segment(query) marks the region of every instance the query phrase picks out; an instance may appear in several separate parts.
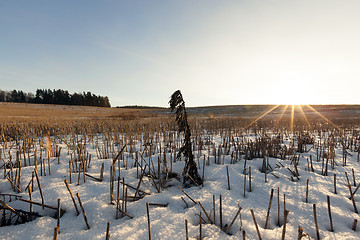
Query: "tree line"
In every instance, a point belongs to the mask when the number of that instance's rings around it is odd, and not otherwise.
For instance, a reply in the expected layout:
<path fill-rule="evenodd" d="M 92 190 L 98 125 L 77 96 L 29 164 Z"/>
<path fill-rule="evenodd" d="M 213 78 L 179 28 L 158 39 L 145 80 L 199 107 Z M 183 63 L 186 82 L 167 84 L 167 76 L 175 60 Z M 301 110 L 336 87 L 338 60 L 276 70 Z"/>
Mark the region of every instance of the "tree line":
<path fill-rule="evenodd" d="M 17 90 L 7 91 L 0 90 L 0 102 L 7 102 L 30 103 L 47 104 L 70 105 L 94 106 L 103 107 L 111 107 L 109 100 L 107 96 L 102 96 L 93 94 L 90 92 L 76 93 L 70 94 L 67 90 L 63 90 L 59 89 L 58 90 L 44 89 L 37 89 L 35 94 L 31 93 L 26 93 L 21 90 Z"/>

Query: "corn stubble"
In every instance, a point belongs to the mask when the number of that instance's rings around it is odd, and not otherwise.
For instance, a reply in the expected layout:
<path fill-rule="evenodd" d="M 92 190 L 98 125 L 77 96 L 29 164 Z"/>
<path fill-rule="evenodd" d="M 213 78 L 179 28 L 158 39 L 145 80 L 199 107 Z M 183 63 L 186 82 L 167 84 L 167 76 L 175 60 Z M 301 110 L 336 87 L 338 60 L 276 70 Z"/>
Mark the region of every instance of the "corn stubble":
<path fill-rule="evenodd" d="M 128 202 L 135 202 L 151 194 L 160 194 L 167 185 L 169 179 L 182 175 L 185 187 L 194 184 L 201 189 L 206 185 L 205 168 L 212 164 L 225 165 L 224 156 L 231 158 L 230 165 L 226 165 L 227 176 L 223 179 L 227 191 L 233 191 L 233 187 L 240 180 L 228 174 L 232 164 L 244 163 L 241 179 L 244 179 L 243 192 L 240 197 L 244 199 L 257 189 L 250 186 L 255 181 L 265 185 L 269 177 L 280 177 L 272 173 L 275 168 L 285 168 L 281 161 L 291 163 L 287 173 L 286 179 L 302 186 L 305 191 L 305 204 L 313 204 L 314 228 L 317 235 L 311 236 L 320 239 L 325 229 L 320 233 L 317 220 L 320 214 L 329 215 L 329 231 L 336 232 L 336 225 L 331 214 L 330 196 L 327 196 L 328 214 L 316 210 L 316 205 L 311 197 L 311 181 L 301 181 L 302 169 L 298 169 L 299 159 L 298 154 L 314 150 L 317 154 L 308 158 L 306 172 L 314 172 L 327 177 L 331 170 L 345 166 L 349 163 L 349 153 L 356 153 L 358 162 L 360 153 L 358 123 L 355 119 L 333 120 L 340 128 L 336 130 L 330 123 L 308 116 L 308 124 L 299 120 L 294 120 L 294 126 L 289 126 L 290 116 L 284 116 L 280 119 L 264 118 L 247 127 L 254 119 L 236 116 L 203 117 L 187 115 L 181 92 L 177 91 L 172 96 L 170 102 L 171 110 L 176 112 L 176 120 L 167 115 L 154 115 L 147 112 L 126 112 L 118 116 L 104 113 L 99 116 L 84 114 L 81 118 L 54 116 L 44 117 L 36 116 L 25 118 L 10 119 L 4 116 L 0 118 L 0 157 L 3 176 L 15 192 L 11 194 L 1 194 L 1 227 L 33 220 L 38 216 L 33 210 L 32 205 L 38 205 L 56 212 L 59 220 L 54 229 L 54 240 L 61 234 L 60 218 L 63 212 L 59 201 L 57 207 L 47 205 L 48 199 L 44 199 L 41 183 L 43 177 L 52 174 L 54 164 L 65 164 L 68 168 L 68 177 L 64 181 L 72 200 L 77 216 L 81 213 L 70 189 L 71 184 L 83 185 L 87 184 L 87 179 L 100 182 L 109 181 L 109 204 L 113 204 L 116 209 L 113 218 L 133 218 L 127 207 Z M 233 226 L 237 218 L 241 220 L 241 214 L 244 210 L 239 204 L 233 212 L 224 212 L 224 196 L 220 195 L 217 203 L 214 198 L 200 201 L 191 196 L 185 189 L 178 187 L 184 195 L 181 203 L 187 208 L 198 206 L 199 226 L 200 238 L 206 236 L 206 224 L 217 225 L 225 234 L 233 234 L 239 230 L 245 240 L 245 229 L 254 228 L 260 240 L 263 229 L 270 231 L 271 219 L 276 219 L 277 227 L 282 227 L 282 239 L 286 238 L 286 225 L 294 217 L 286 208 L 284 195 L 283 217 L 280 213 L 280 193 L 281 189 L 277 188 L 277 217 L 271 217 L 271 211 L 274 189 L 269 194 L 269 207 L 265 209 L 266 215 L 262 216 L 250 209 L 253 225 L 241 226 L 237 231 Z M 336 185 L 336 174 L 332 175 L 334 183 L 334 194 L 340 195 L 339 188 L 345 189 L 348 195 L 344 196 L 353 207 L 353 212 L 358 213 L 354 196 L 359 187 L 353 168 L 351 174 L 344 172 L 347 184 L 345 186 Z M 19 197 L 17 194 L 28 191 L 30 200 L 22 200 L 30 205 L 30 211 L 11 208 L 10 200 Z M 251 175 L 251 167 L 247 166 L 247 161 L 258 158 L 263 163 L 260 170 L 265 176 L 261 179 L 253 179 Z M 122 170 L 136 168 L 137 185 L 130 185 L 122 175 Z M 91 157 L 103 160 L 101 171 L 97 173 L 89 173 L 92 164 Z M 29 166 L 34 168 L 31 180 L 25 183 L 20 169 Z M 75 194 L 87 228 L 91 228 L 85 213 L 86 206 L 82 204 L 79 194 Z M 149 206 L 167 207 L 167 204 L 147 203 L 146 207 L 148 219 L 149 238 L 151 238 Z M 182 173 L 173 173 L 172 164 L 183 160 L 185 166 Z M 299 225 L 298 239 L 308 235 L 305 231 L 314 232 L 314 229 L 304 229 Z M 145 179 L 153 185 L 151 193 L 141 189 Z M 342 162 L 336 162 L 335 153 L 336 148 L 342 148 Z M 39 191 L 41 195 L 41 202 L 32 199 L 32 191 Z M 184 238 L 189 239 L 189 222 L 185 220 Z M 357 219 L 350 219 L 354 223 L 348 228 L 357 231 Z M 269 161 L 269 157 L 281 160 L 275 167 Z M 110 223 L 107 221 L 106 238 L 110 239 Z M 90 156 L 89 148 L 94 148 L 97 156 Z M 71 160 L 65 162 L 60 156 L 69 155 Z M 220 136 L 220 144 L 214 142 L 214 136 Z M 110 169 L 104 169 L 104 163 L 110 162 Z M 104 171 L 109 175 L 111 179 L 103 179 Z M 291 140 L 289 145 L 284 144 L 285 137 Z M 257 136 L 254 140 L 247 138 L 251 134 Z M 230 224 L 224 224 L 225 215 Z M 17 221 L 13 220 L 14 215 L 19 216 Z M 202 167 L 202 176 L 197 172 Z M 259 226 L 264 222 L 266 226 Z"/>

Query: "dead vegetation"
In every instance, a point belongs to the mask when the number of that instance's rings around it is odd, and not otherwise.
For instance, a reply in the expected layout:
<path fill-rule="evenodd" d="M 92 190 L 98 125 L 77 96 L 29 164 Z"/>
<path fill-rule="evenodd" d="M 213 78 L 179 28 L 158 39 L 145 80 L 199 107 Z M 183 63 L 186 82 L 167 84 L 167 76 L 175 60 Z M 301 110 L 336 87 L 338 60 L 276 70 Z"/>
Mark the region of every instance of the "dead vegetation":
<path fill-rule="evenodd" d="M 170 116 L 163 115 L 155 116 L 146 111 L 128 110 L 121 109 L 110 113 L 105 111 L 97 115 L 96 108 L 78 107 L 83 110 L 66 109 L 66 114 L 59 111 L 55 114 L 53 109 L 29 110 L 26 106 L 6 110 L 0 119 L 0 168 L 3 172 L 3 178 L 7 180 L 14 192 L 13 199 L 18 194 L 28 191 L 29 199 L 22 199 L 30 205 L 38 205 L 56 212 L 57 219 L 61 217 L 60 199 L 57 207 L 44 204 L 50 199 L 32 200 L 32 191 L 41 191 L 41 177 L 50 175 L 53 164 L 67 164 L 68 174 L 65 184 L 72 197 L 75 210 L 80 214 L 77 204 L 70 188 L 72 184 L 85 185 L 87 180 L 104 182 L 103 173 L 109 171 L 109 204 L 116 205 L 115 218 L 134 218 L 127 208 L 128 203 L 137 201 L 152 193 L 161 193 L 168 185 L 169 179 L 181 173 L 173 174 L 173 163 L 185 160 L 185 172 L 194 166 L 197 174 L 189 174 L 199 189 L 204 181 L 204 169 L 211 164 L 223 165 L 225 157 L 230 158 L 230 165 L 243 161 L 244 199 L 247 192 L 251 192 L 251 168 L 247 166 L 247 161 L 258 158 L 262 159 L 263 163 L 260 170 L 266 183 L 270 173 L 273 177 L 280 178 L 271 172 L 276 168 L 285 168 L 281 161 L 290 162 L 288 179 L 297 183 L 301 178 L 301 172 L 298 168 L 300 153 L 316 150 L 316 154 L 307 159 L 308 166 L 305 170 L 314 172 L 313 163 L 322 163 L 322 168 L 315 171 L 324 176 L 328 176 L 330 170 L 342 166 L 346 166 L 349 154 L 356 154 L 359 162 L 360 146 L 359 123 L 355 117 L 330 119 L 322 118 L 311 115 L 306 118 L 293 118 L 286 114 L 282 116 L 265 116 L 261 118 L 236 117 L 228 116 L 216 117 L 192 116 L 188 118 L 182 98 L 172 103 L 171 108 L 178 111 L 176 121 Z M 40 215 L 36 212 L 13 208 L 8 196 L 1 193 L 2 226 L 26 222 Z M 204 223 L 218 225 L 224 232 L 229 233 L 234 222 L 242 209 L 239 205 L 236 212 L 230 213 L 235 216 L 229 225 L 223 225 L 221 216 L 219 224 L 215 219 L 215 196 L 213 196 L 213 208 L 207 211 L 202 205 L 199 214 L 199 228 Z M 96 149 L 96 158 L 104 161 L 100 172 L 95 174 L 89 172 L 92 157 L 87 148 Z M 121 170 L 135 167 L 138 184 L 130 184 L 121 176 Z M 352 185 L 356 186 L 355 177 L 353 172 L 353 185 L 346 172 L 347 181 L 354 211 L 357 212 L 356 203 L 353 197 L 359 187 L 352 189 Z M 24 181 L 20 169 L 29 166 L 33 167 L 32 177 L 30 181 Z M 285 235 L 288 212 L 285 207 L 285 195 L 284 198 L 283 239 Z M 79 195 L 76 194 L 87 228 L 91 227 L 88 222 Z M 153 187 L 153 192 L 141 190 L 145 178 Z M 335 149 L 341 149 L 343 154 L 341 162 L 335 161 Z M 180 189 L 191 202 L 198 204 L 184 189 Z M 113 160 L 109 170 L 102 167 L 108 159 Z M 274 190 L 272 188 L 266 223 L 268 219 Z M 270 165 L 269 158 L 276 158 L 280 161 L 275 165 Z M 72 156 L 70 162 L 63 162 L 62 155 Z M 219 216 L 223 215 L 220 195 Z M 228 191 L 231 183 L 227 167 Z M 258 230 L 255 214 L 251 211 L 255 225 Z M 215 143 L 214 136 L 219 136 L 222 141 Z M 167 207 L 153 202 L 150 206 Z M 336 176 L 334 176 L 334 188 L 336 194 Z M 316 207 L 314 203 L 314 216 L 316 220 Z M 306 202 L 308 202 L 308 190 L 306 190 Z M 278 225 L 280 226 L 280 215 L 278 214 Z M 186 206 L 191 206 L 182 198 Z M 305 236 L 302 229 L 300 236 Z M 278 203 L 280 198 L 278 188 Z M 353 230 L 357 228 L 354 222 Z M 23 107 L 28 109 L 22 112 Z M 206 159 L 204 152 L 208 153 Z M 149 219 L 149 232 L 151 236 Z"/>

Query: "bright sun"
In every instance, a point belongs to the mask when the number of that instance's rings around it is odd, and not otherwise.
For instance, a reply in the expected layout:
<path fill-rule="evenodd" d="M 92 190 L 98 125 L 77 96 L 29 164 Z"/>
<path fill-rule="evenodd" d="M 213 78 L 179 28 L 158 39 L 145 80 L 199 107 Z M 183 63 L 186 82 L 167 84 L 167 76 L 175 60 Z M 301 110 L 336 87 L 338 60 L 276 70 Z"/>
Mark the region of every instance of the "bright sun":
<path fill-rule="evenodd" d="M 295 92 L 291 92 L 289 91 L 277 97 L 276 102 L 276 104 L 287 105 L 307 105 L 309 102 L 309 98 L 305 95 L 301 93 Z"/>
<path fill-rule="evenodd" d="M 277 104 L 286 105 L 302 105 L 313 104 L 316 102 L 315 97 L 312 93 L 307 87 L 308 85 L 309 87 L 309 78 L 308 80 L 304 80 L 300 81 L 299 79 L 296 81 L 281 81 L 277 83 L 277 93 L 275 99 Z"/>

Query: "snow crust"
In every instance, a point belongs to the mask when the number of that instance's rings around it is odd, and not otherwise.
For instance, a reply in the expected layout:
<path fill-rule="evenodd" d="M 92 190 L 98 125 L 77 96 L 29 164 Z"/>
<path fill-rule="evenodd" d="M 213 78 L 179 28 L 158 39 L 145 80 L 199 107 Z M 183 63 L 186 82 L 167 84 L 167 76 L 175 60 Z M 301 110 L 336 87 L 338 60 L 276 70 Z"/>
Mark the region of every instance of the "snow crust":
<path fill-rule="evenodd" d="M 300 158 L 298 167 L 300 180 L 290 178 L 291 174 L 287 168 L 293 169 L 291 161 L 274 158 L 269 158 L 269 162 L 273 169 L 273 175 L 269 172 L 265 183 L 265 174 L 261 172 L 263 158 L 258 158 L 246 161 L 246 167 L 251 166 L 251 192 L 249 192 L 248 174 L 246 178 L 246 189 L 244 198 L 244 154 L 239 162 L 231 164 L 231 155 L 222 155 L 221 164 L 214 164 L 214 156 L 209 156 L 210 165 L 205 167 L 204 186 L 200 188 L 194 185 L 183 190 L 196 201 L 200 202 L 213 220 L 213 194 L 216 200 L 216 224 L 202 223 L 202 239 L 242 239 L 243 229 L 246 234 L 246 239 L 258 239 L 257 232 L 249 209 L 254 211 L 262 239 L 281 239 L 283 224 L 284 194 L 286 198 L 286 209 L 290 211 L 286 228 L 286 239 L 297 239 L 298 226 L 301 226 L 311 239 L 316 239 L 316 233 L 313 212 L 313 204 L 316 204 L 318 223 L 321 239 L 360 239 L 360 230 L 352 231 L 353 219 L 359 219 L 359 214 L 355 213 L 349 193 L 345 172 L 347 172 L 354 192 L 352 169 L 354 169 L 356 185 L 360 182 L 360 171 L 357 153 L 350 152 L 346 166 L 342 167 L 342 147 L 336 147 L 336 160 L 338 166 L 328 168 L 328 176 L 321 175 L 322 161 L 315 161 L 316 151 L 314 147 L 308 153 L 296 153 Z M 77 215 L 69 194 L 64 183 L 65 178 L 69 181 L 68 163 L 71 157 L 67 153 L 67 144 L 58 144 L 63 148 L 59 165 L 56 159 L 52 158 L 51 175 L 40 177 L 46 205 L 57 206 L 57 199 L 61 197 L 61 208 L 66 211 L 60 220 L 60 231 L 58 239 L 105 239 L 107 222 L 110 222 L 110 239 L 148 239 L 146 203 L 168 204 L 167 207 L 150 206 L 151 231 L 152 239 L 185 239 L 185 219 L 188 220 L 189 239 L 199 238 L 199 217 L 195 214 L 202 212 L 202 218 L 207 219 L 199 204 L 195 204 L 180 191 L 178 187 L 183 187 L 181 182 L 175 178 L 170 179 L 166 187 L 158 194 L 151 180 L 145 177 L 140 187 L 141 190 L 152 193 L 137 201 L 127 203 L 127 212 L 134 218 L 124 217 L 116 219 L 116 205 L 110 204 L 109 191 L 109 171 L 113 158 L 103 159 L 97 158 L 96 150 L 89 143 L 86 150 L 92 155 L 91 164 L 87 173 L 99 178 L 101 164 L 104 163 L 104 180 L 100 182 L 87 178 L 85 184 L 81 175 L 80 185 L 76 185 L 78 174 L 73 173 L 73 183 L 69 185 L 74 195 L 79 192 L 91 229 L 87 229 L 82 215 Z M 24 224 L 0 227 L 0 239 L 52 239 L 57 220 L 52 217 L 57 212 L 48 209 L 42 210 L 41 206 L 34 206 L 34 210 L 44 216 Z M 121 178 L 124 178 L 126 183 L 136 187 L 138 183 L 137 170 L 134 166 L 134 157 L 128 152 L 124 152 L 128 157 L 128 170 L 121 159 Z M 228 234 L 220 229 L 219 201 L 222 194 L 223 224 L 230 224 L 240 206 L 242 210 Z M 17 193 L 26 199 L 30 199 L 24 186 L 30 181 L 34 166 L 22 167 L 22 193 Z M 202 174 L 203 158 L 207 160 L 209 152 L 206 148 L 203 152 L 195 151 L 200 174 Z M 8 180 L 0 179 L 0 193 L 15 194 Z M 274 197 L 271 206 L 269 228 L 265 230 L 265 221 L 272 187 L 274 191 Z M 7 203 L 14 208 L 28 210 L 30 204 L 16 200 Z M 330 227 L 327 200 L 330 195 L 334 232 L 330 232 Z M 184 166 L 184 161 L 173 163 L 173 172 L 180 173 Z M 40 194 L 35 180 L 33 196 L 34 201 L 41 202 Z M 278 187 L 280 191 L 280 226 L 277 225 L 278 204 L 277 199 Z M 222 141 L 220 136 L 212 136 L 212 144 L 217 147 Z M 310 158 L 312 154 L 314 172 L 309 171 L 306 158 Z M 309 179 L 309 192 L 308 203 L 305 202 L 306 180 Z M 337 194 L 334 193 L 333 175 L 337 174 Z M 231 190 L 228 191 L 226 166 L 228 166 Z M 156 170 L 159 151 L 152 156 Z M 360 201 L 360 192 L 354 196 L 357 205 Z M 129 189 L 129 195 L 134 194 L 134 190 Z M 185 199 L 189 207 L 182 201 L 181 196 Z M 167 153 L 167 159 L 170 159 L 172 153 Z M 116 181 L 113 193 L 116 197 Z M 244 136 L 248 138 L 254 138 L 254 136 Z M 288 139 L 284 144 L 290 144 Z M 136 147 L 140 148 L 139 142 Z"/>

